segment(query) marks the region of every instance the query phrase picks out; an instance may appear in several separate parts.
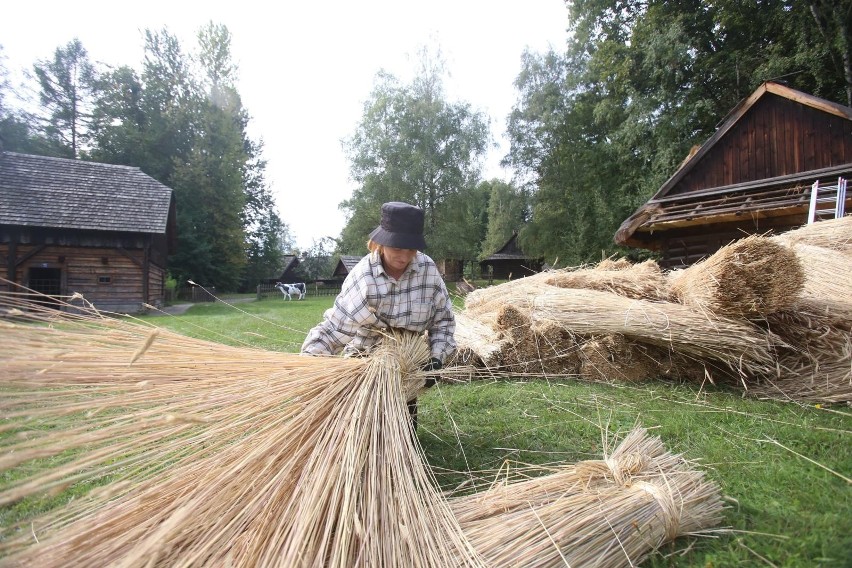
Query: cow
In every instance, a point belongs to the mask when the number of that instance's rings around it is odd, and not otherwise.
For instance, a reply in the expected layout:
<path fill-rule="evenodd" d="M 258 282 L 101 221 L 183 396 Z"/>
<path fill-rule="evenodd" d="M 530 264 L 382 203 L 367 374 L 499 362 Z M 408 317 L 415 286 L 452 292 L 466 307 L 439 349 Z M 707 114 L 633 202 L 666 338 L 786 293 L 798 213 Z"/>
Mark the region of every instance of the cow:
<path fill-rule="evenodd" d="M 298 294 L 298 299 L 302 300 L 306 294 L 306 287 L 305 283 L 292 283 L 288 284 L 286 283 L 276 282 L 275 287 L 281 291 L 288 301 L 292 299 L 291 295 Z"/>

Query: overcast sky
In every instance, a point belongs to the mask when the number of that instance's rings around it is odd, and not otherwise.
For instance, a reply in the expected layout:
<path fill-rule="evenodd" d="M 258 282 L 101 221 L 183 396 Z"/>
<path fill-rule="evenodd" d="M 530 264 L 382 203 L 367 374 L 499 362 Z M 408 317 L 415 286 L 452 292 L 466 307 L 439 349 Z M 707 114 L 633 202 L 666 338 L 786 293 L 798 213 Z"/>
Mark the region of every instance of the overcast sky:
<path fill-rule="evenodd" d="M 449 101 L 465 101 L 491 118 L 493 136 L 499 145 L 487 158 L 485 176 L 509 180 L 512 175 L 497 164 L 509 147 L 504 137 L 505 119 L 517 97 L 512 83 L 520 70 L 520 57 L 525 47 L 541 53 L 551 46 L 561 50 L 567 37 L 567 10 L 562 0 L 433 0 L 429 1 L 383 0 L 304 2 L 240 2 L 155 0 L 139 3 L 86 0 L 73 2 L 6 2 L 0 22 L 0 40 L 7 69 L 15 73 L 41 59 L 51 59 L 55 49 L 78 37 L 94 62 L 140 66 L 143 50 L 142 30 L 167 28 L 181 39 L 186 50 L 195 50 L 195 32 L 207 22 L 226 25 L 232 36 L 232 55 L 240 70 L 238 88 L 251 118 L 249 136 L 264 140 L 267 178 L 276 196 L 279 212 L 303 249 L 324 236 L 338 237 L 345 221 L 337 205 L 352 194 L 353 185 L 340 141 L 354 131 L 380 68 L 407 82 L 416 68 L 418 50 L 425 45 L 440 47 L 451 75 L 444 85 Z"/>

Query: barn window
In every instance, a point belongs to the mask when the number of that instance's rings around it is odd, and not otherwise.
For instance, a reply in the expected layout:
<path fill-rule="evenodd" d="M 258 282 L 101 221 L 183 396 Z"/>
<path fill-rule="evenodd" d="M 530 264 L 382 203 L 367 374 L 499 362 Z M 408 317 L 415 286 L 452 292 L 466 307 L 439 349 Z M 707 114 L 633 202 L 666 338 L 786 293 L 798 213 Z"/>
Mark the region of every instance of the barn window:
<path fill-rule="evenodd" d="M 98 277 L 98 283 L 101 284 L 111 284 L 112 280 L 111 281 L 111 276 L 104 276 L 102 275 Z"/>

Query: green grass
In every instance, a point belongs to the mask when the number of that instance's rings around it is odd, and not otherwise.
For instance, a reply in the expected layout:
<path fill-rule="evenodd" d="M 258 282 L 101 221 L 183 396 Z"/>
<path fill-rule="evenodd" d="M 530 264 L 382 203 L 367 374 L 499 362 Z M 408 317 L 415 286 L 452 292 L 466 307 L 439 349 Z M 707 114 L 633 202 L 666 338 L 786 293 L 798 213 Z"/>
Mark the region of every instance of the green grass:
<path fill-rule="evenodd" d="M 837 567 L 852 566 L 852 486 L 846 478 L 852 478 L 852 411 L 844 405 L 826 408 L 743 398 L 739 392 L 659 381 L 630 385 L 591 384 L 568 379 L 527 381 L 484 381 L 458 385 L 442 384 L 420 397 L 419 437 L 443 489 L 452 489 L 472 478 L 481 485 L 504 461 L 538 464 L 600 458 L 604 447 L 603 430 L 620 437 L 638 423 L 661 437 L 667 449 L 691 459 L 721 486 L 728 503 L 724 524 L 727 529 L 713 538 L 681 539 L 647 561 L 644 565 L 713 568 L 732 566 Z M 282 351 L 297 352 L 306 332 L 321 320 L 323 311 L 332 305 L 333 297 L 311 297 L 299 302 L 268 300 L 233 304 L 196 304 L 184 316 L 144 316 L 147 321 L 190 335 L 233 345 L 250 345 Z"/>

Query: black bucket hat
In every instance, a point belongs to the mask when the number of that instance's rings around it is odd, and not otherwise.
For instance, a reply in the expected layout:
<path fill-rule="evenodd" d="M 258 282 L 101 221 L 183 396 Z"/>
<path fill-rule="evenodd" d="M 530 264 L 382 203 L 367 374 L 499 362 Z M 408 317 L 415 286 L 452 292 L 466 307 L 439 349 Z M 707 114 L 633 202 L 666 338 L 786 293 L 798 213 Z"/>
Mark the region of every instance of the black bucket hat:
<path fill-rule="evenodd" d="M 418 207 L 402 202 L 390 202 L 382 205 L 381 212 L 381 223 L 369 236 L 370 240 L 380 245 L 396 248 L 417 250 L 422 251 L 426 245 L 423 235 L 424 221 L 424 211 Z"/>

